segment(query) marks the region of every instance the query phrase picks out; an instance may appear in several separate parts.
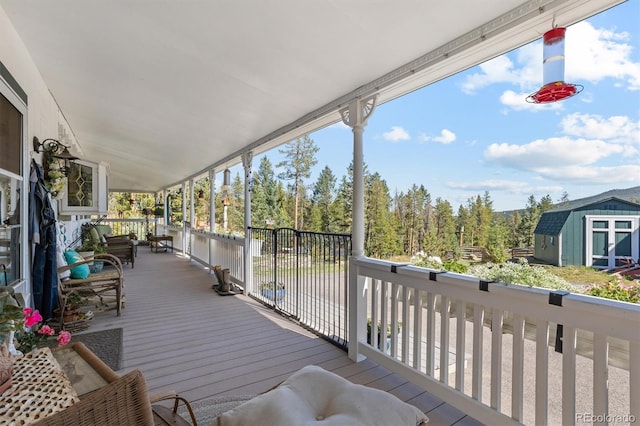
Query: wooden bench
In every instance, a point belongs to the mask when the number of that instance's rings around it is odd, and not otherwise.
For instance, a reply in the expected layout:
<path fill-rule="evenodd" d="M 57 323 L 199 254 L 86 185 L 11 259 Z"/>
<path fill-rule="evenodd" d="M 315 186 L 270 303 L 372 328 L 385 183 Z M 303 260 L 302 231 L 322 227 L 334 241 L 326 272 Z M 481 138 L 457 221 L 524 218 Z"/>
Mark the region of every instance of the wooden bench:
<path fill-rule="evenodd" d="M 134 241 L 128 236 L 114 236 L 112 237 L 105 237 L 106 243 L 106 252 L 119 258 L 124 263 L 130 263 L 132 268 L 134 268 L 135 260 L 135 250 Z"/>

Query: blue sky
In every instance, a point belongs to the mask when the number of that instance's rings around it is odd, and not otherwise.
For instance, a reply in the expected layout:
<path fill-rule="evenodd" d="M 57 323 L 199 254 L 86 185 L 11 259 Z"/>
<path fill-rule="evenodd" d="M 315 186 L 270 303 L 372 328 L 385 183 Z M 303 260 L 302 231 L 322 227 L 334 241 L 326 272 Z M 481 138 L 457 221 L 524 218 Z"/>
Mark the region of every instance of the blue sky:
<path fill-rule="evenodd" d="M 438 197 L 450 201 L 455 211 L 471 197 L 489 191 L 496 211 L 524 208 L 528 197 L 533 194 L 538 199 L 548 194 L 557 202 L 566 190 L 571 200 L 613 189 L 640 185 L 640 0 L 630 1 L 567 28 L 565 43 L 565 82 L 584 86 L 582 93 L 563 101 L 545 105 L 527 104 L 526 97 L 540 88 L 543 82 L 543 45 L 539 40 L 437 83 L 377 107 L 370 119 L 364 133 L 364 155 L 369 172 L 378 172 L 387 183 L 392 195 L 397 191 L 406 192 L 413 184 L 425 186 L 434 201 Z M 319 148 L 318 163 L 308 184 L 315 182 L 319 171 L 327 165 L 338 178 L 344 175 L 352 158 L 352 130 L 340 123 L 310 134 Z M 283 159 L 276 149 L 267 154 L 274 165 Z M 254 159 L 254 171 L 259 166 L 260 156 Z"/>

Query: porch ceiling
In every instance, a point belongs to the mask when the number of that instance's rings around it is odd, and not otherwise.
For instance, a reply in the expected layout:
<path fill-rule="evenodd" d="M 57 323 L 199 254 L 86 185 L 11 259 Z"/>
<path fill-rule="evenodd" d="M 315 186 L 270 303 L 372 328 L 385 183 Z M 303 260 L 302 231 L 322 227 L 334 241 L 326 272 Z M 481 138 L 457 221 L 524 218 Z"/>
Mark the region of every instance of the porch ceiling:
<path fill-rule="evenodd" d="M 570 25 L 622 1 L 618 0 L 482 0 L 406 0 L 391 2 L 383 0 L 322 0 L 232 1 L 18 0 L 0 0 L 0 5 L 11 20 L 73 130 L 80 146 L 74 148 L 86 160 L 109 162 L 111 189 L 155 191 L 195 176 L 215 165 L 218 171 L 237 162 L 241 152 L 249 147 L 258 153 L 340 119 L 337 110 L 355 97 L 378 93 L 382 103 L 536 39 L 555 23 L 560 26 Z M 37 135 L 42 139 L 58 135 Z"/>

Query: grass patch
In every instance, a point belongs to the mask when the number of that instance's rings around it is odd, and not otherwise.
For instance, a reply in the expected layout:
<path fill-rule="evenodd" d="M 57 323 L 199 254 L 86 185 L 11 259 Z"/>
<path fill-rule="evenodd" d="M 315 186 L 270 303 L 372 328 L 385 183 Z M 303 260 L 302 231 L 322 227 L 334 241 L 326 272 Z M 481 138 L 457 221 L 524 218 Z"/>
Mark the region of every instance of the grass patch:
<path fill-rule="evenodd" d="M 576 284 L 589 285 L 596 285 L 615 282 L 615 278 L 603 271 L 589 267 L 579 266 L 567 266 L 559 267 L 547 265 L 542 266 L 553 274 L 564 279 L 569 282 Z"/>

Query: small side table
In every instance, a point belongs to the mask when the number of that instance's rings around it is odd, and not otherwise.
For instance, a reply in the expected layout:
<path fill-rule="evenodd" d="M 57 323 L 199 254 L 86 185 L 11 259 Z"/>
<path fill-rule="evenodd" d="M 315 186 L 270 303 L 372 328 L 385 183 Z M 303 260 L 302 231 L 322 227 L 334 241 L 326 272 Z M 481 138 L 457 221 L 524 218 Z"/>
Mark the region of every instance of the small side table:
<path fill-rule="evenodd" d="M 0 395 L 0 424 L 25 425 L 31 423 L 65 409 L 79 401 L 78 395 L 52 354 L 50 349 L 45 347 L 22 356 L 14 358 L 14 369 L 12 378 L 13 384 Z"/>
<path fill-rule="evenodd" d="M 156 236 L 149 236 L 148 239 L 150 243 L 151 250 L 152 252 L 155 244 L 155 252 L 158 253 L 158 248 L 162 242 L 166 243 L 163 246 L 166 252 L 168 248 L 173 252 L 173 236 L 167 235 L 160 235 Z"/>

